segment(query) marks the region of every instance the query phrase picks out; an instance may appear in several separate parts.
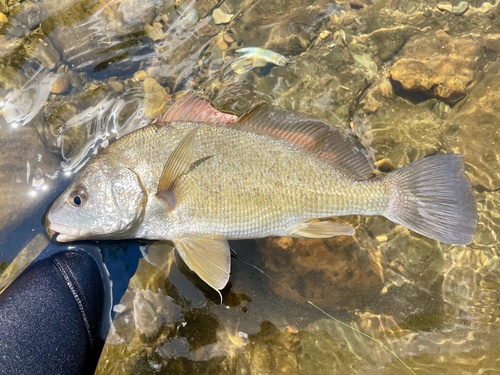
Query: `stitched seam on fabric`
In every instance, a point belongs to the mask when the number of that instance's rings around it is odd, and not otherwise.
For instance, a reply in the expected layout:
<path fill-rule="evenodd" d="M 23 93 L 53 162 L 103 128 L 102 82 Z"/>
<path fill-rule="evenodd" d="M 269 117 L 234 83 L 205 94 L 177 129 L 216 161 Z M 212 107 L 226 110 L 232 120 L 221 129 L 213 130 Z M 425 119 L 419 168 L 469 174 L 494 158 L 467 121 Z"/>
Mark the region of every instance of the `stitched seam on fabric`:
<path fill-rule="evenodd" d="M 53 258 L 53 261 L 63 276 L 76 302 L 82 316 L 89 340 L 91 348 L 93 349 L 94 345 L 90 323 L 87 317 L 87 307 L 88 305 L 81 289 L 77 282 L 75 277 L 72 271 L 69 267 L 65 262 L 58 258 Z"/>

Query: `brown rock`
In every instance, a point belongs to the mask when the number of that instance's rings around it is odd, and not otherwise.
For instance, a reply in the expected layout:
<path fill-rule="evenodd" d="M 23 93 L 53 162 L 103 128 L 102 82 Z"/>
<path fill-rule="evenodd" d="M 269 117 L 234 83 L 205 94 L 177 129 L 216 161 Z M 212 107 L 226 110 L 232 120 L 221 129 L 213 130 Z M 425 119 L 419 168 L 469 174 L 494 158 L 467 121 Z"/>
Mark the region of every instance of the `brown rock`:
<path fill-rule="evenodd" d="M 54 82 L 52 86 L 51 91 L 53 94 L 60 94 L 64 93 L 69 89 L 70 85 L 68 79 L 64 76 L 59 76 Z"/>
<path fill-rule="evenodd" d="M 152 78 L 147 77 L 144 81 L 144 90 L 145 94 L 144 103 L 144 114 L 149 118 L 154 118 L 163 112 L 166 108 L 166 100 L 167 92 L 157 81 Z"/>
<path fill-rule="evenodd" d="M 375 253 L 366 251 L 361 248 L 356 238 L 340 236 L 326 240 L 316 239 L 267 238 L 260 241 L 260 248 L 264 256 L 266 270 L 277 283 L 273 283 L 274 292 L 303 304 L 303 298 L 298 297 L 297 294 L 325 308 L 332 309 L 354 308 L 363 306 L 378 297 L 383 285 L 382 269 Z"/>
<path fill-rule="evenodd" d="M 140 70 L 134 73 L 134 78 L 140 81 L 144 81 L 147 77 L 148 75 L 144 70 Z"/>
<path fill-rule="evenodd" d="M 483 189 L 494 191 L 500 190 L 500 156 L 499 152 L 500 136 L 498 125 L 500 121 L 500 93 L 498 89 L 500 82 L 500 63 L 497 62 L 489 66 L 484 76 L 473 89 L 464 104 L 452 112 L 444 125 L 446 130 L 445 139 L 445 144 L 449 147 L 464 155 L 465 160 L 470 177 L 474 186 L 478 185 Z"/>
<path fill-rule="evenodd" d="M 423 94 L 430 97 L 437 97 L 449 103 L 453 103 L 464 97 L 474 84 L 477 70 L 481 68 L 483 49 L 479 43 L 471 37 L 452 38 L 442 31 L 438 31 L 434 38 L 427 35 L 412 38 L 404 47 L 401 57 L 392 67 L 390 71 L 391 79 L 400 84 L 403 94 L 408 95 L 415 93 Z"/>
<path fill-rule="evenodd" d="M 484 39 L 485 39 L 485 47 L 498 53 L 499 51 L 500 53 L 500 34 L 494 34 L 492 35 L 486 35 Z"/>

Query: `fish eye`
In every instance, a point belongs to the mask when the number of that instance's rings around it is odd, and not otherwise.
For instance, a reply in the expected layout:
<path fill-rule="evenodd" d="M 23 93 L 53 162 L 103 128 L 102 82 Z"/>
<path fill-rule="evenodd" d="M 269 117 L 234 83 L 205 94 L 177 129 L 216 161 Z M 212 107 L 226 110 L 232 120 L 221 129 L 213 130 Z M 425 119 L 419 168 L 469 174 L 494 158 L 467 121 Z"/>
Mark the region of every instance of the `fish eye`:
<path fill-rule="evenodd" d="M 71 191 L 68 197 L 68 203 L 73 206 L 76 207 L 81 207 L 86 203 L 87 199 L 87 194 L 86 190 L 82 187 L 77 187 Z"/>

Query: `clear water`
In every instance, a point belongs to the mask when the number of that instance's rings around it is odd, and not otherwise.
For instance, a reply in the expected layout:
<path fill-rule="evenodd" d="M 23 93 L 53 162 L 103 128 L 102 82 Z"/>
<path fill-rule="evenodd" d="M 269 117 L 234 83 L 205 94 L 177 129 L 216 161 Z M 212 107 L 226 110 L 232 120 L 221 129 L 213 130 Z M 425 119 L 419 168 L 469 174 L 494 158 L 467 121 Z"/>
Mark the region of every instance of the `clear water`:
<path fill-rule="evenodd" d="M 231 283 L 223 292 L 223 303 L 179 262 L 168 243 L 111 242 L 99 244 L 113 283 L 114 321 L 96 373 L 139 374 L 272 374 L 279 373 L 316 374 L 349 373 L 412 374 L 499 374 L 500 263 L 498 250 L 500 189 L 499 115 L 500 91 L 500 10 L 498 1 L 437 3 L 429 1 L 239 1 L 49 1 L 0 3 L 0 94 L 0 259 L 4 286 L 46 246 L 44 216 L 51 202 L 95 152 L 134 129 L 144 126 L 168 107 L 176 93 L 186 90 L 201 91 L 217 108 L 240 115 L 261 99 L 326 120 L 334 125 L 350 128 L 371 149 L 380 171 L 386 171 L 439 151 L 463 153 L 476 197 L 480 223 L 471 246 L 450 246 L 427 239 L 380 218 L 346 218 L 357 229 L 355 238 L 338 238 L 327 241 L 272 239 L 231 242 L 233 257 Z"/>

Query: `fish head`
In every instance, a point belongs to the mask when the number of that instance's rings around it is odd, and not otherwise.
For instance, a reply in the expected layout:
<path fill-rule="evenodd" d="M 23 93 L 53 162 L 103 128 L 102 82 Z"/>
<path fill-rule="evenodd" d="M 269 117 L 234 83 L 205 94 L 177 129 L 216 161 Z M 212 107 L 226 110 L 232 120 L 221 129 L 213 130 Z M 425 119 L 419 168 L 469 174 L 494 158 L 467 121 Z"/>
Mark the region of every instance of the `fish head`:
<path fill-rule="evenodd" d="M 58 233 L 57 240 L 61 242 L 89 239 L 119 239 L 132 238 L 143 220 L 147 199 L 147 192 L 139 175 L 131 169 L 124 166 L 104 166 L 98 163 L 89 165 L 55 201 L 47 214 L 47 228 L 50 234 Z"/>

